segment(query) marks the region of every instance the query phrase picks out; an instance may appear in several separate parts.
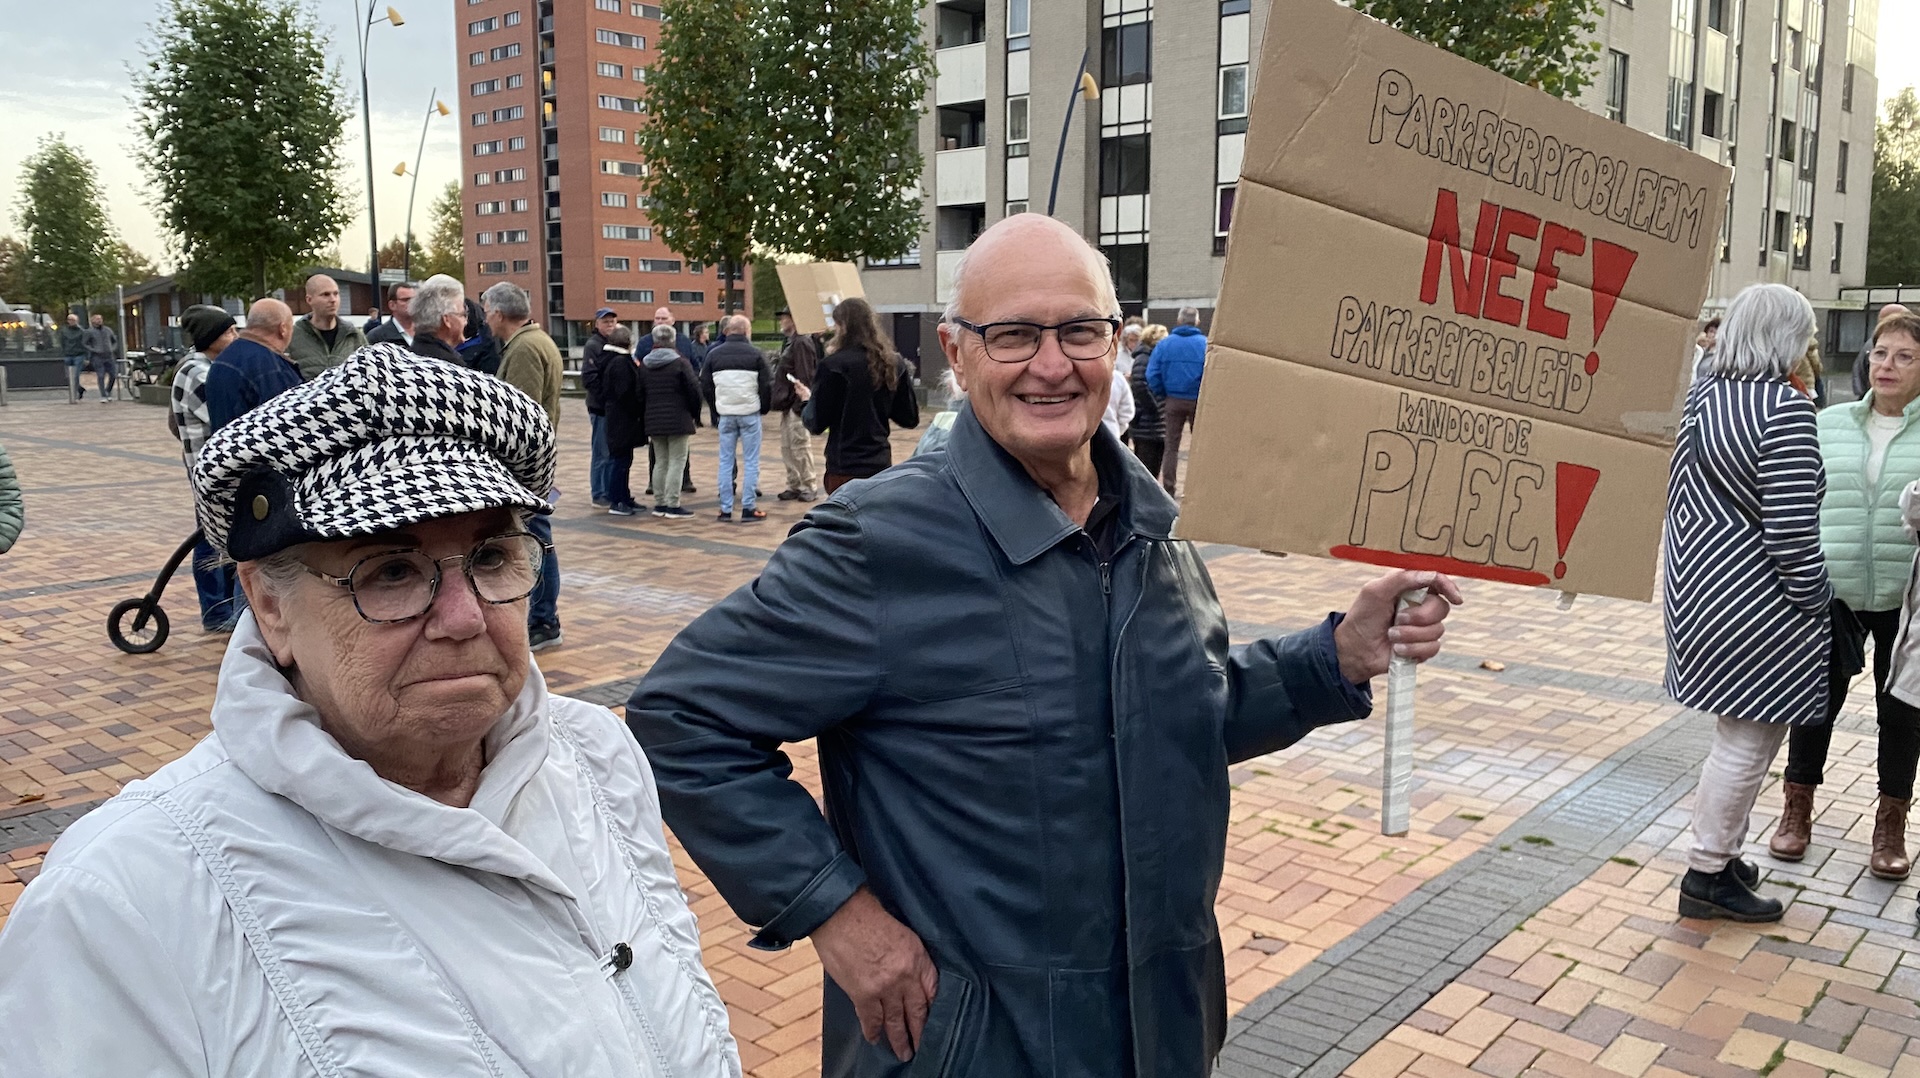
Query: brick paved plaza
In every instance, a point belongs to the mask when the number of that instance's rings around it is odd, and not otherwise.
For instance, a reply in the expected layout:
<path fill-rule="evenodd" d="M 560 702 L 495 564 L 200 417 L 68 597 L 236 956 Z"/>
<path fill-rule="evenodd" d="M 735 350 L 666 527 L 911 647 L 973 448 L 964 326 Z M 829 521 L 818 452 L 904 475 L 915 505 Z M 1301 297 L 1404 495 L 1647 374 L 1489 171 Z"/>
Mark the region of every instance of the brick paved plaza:
<path fill-rule="evenodd" d="M 1747 927 L 1678 920 L 1673 910 L 1692 781 L 1708 727 L 1661 697 L 1662 641 L 1657 607 L 1585 597 L 1563 611 L 1552 594 L 1470 583 L 1445 656 L 1421 674 L 1413 831 L 1402 839 L 1378 835 L 1378 724 L 1339 727 L 1237 769 L 1228 866 L 1218 903 L 1234 1018 L 1222 1074 L 1487 1075 L 1920 1075 L 1920 943 L 1915 940 L 1915 885 L 1877 882 L 1865 874 L 1872 805 L 1873 722 L 1860 689 L 1842 720 L 1807 862 L 1789 867 L 1759 856 L 1767 892 L 1790 902 L 1782 924 Z M 137 596 L 193 524 L 183 471 L 160 407 L 16 397 L 0 414 L 0 434 L 25 486 L 27 532 L 0 564 L 0 920 L 35 873 L 52 837 L 87 808 L 177 756 L 202 736 L 224 639 L 200 632 L 190 577 L 178 575 L 166 596 L 175 634 L 157 655 L 124 656 L 107 642 L 104 617 L 115 601 Z M 680 626 L 755 573 L 801 509 L 769 498 L 764 526 L 714 524 L 715 445 L 710 429 L 695 438 L 693 520 L 614 519 L 586 504 L 587 423 L 579 400 L 566 400 L 556 538 L 564 573 L 561 609 L 567 644 L 537 657 L 552 689 L 616 706 Z M 684 855 L 678 861 L 749 1074 L 769 1078 L 816 1073 L 820 972 L 807 943 L 777 955 L 747 949 L 749 934 Z M 1302 627 L 1341 607 L 1369 570 L 1218 546 L 1204 550 L 1237 639 Z M 1770 782 L 1754 822 L 1764 838 L 1780 795 Z M 774 438 L 760 487 L 770 495 L 782 486 Z M 815 781 L 811 746 L 795 747 L 799 775 Z M 897 439 L 903 457 L 918 432 Z"/>

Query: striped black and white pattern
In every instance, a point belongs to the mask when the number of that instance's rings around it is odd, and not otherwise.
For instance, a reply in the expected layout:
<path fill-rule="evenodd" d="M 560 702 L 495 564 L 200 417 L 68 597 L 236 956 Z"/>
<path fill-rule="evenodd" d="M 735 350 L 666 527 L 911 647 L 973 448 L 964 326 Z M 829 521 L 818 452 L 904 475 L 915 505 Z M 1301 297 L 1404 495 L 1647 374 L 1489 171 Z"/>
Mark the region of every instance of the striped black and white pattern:
<path fill-rule="evenodd" d="M 1825 484 L 1813 403 L 1782 380 L 1706 377 L 1696 382 L 1689 395 L 1672 462 L 1665 539 L 1665 620 L 1668 648 L 1666 690 L 1682 704 L 1715 714 L 1763 722 L 1802 725 L 1824 721 L 1831 591 L 1819 542 L 1819 510 Z"/>

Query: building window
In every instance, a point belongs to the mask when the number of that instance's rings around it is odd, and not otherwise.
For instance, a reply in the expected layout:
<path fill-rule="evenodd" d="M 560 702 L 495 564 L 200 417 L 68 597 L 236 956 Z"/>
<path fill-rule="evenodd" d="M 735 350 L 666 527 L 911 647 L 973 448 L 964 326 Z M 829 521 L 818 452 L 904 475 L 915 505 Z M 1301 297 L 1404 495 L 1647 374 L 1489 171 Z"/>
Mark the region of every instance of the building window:
<path fill-rule="evenodd" d="M 609 289 L 605 291 L 606 302 L 621 302 L 649 304 L 654 302 L 654 292 L 650 289 Z"/>
<path fill-rule="evenodd" d="M 1232 217 L 1237 195 L 1237 186 L 1226 185 L 1216 188 L 1216 236 L 1225 236 L 1229 234 Z"/>
<path fill-rule="evenodd" d="M 1152 22 L 1138 22 L 1133 24 L 1103 29 L 1102 37 L 1102 71 L 1101 86 L 1106 87 L 1147 83 L 1152 79 L 1151 60 Z"/>
<path fill-rule="evenodd" d="M 603 261 L 603 270 L 611 272 L 627 272 L 630 268 L 630 258 L 623 256 L 604 256 Z"/>
<path fill-rule="evenodd" d="M 483 261 L 478 264 L 479 272 L 483 274 L 502 274 L 506 272 L 507 265 L 506 261 Z"/>
<path fill-rule="evenodd" d="M 1026 36 L 1030 33 L 1030 0 L 1007 0 L 1007 24 L 1006 37 L 1011 38 Z"/>
<path fill-rule="evenodd" d="M 1837 148 L 1836 171 L 1836 193 L 1846 193 L 1849 161 L 1849 143 L 1843 140 L 1838 142 Z"/>
<path fill-rule="evenodd" d="M 1246 117 L 1248 108 L 1247 79 L 1249 70 L 1245 64 L 1220 68 L 1219 101 L 1218 117 L 1222 119 Z"/>
<path fill-rule="evenodd" d="M 1777 155 L 1780 160 L 1790 163 L 1795 162 L 1798 148 L 1798 140 L 1796 126 L 1793 121 L 1782 119 L 1780 123 L 1779 138 L 1776 148 Z"/>
<path fill-rule="evenodd" d="M 596 66 L 598 76 L 620 79 L 625 78 L 625 70 L 622 64 L 608 62 L 598 62 Z"/>
<path fill-rule="evenodd" d="M 490 232 L 478 232 L 475 237 L 476 245 L 483 246 L 494 244 L 494 234 Z"/>
<path fill-rule="evenodd" d="M 1028 212 L 1028 202 L 1024 200 L 1019 200 L 1015 201 L 1009 201 L 1006 205 L 1006 215 L 1011 216 Z"/>
<path fill-rule="evenodd" d="M 612 12 L 618 14 L 622 9 L 622 5 L 621 0 L 597 0 L 595 5 L 597 10 Z"/>
<path fill-rule="evenodd" d="M 1842 262 L 1844 247 L 1844 225 L 1839 222 L 1834 222 L 1833 243 L 1830 265 L 1830 273 L 1842 273 Z"/>
<path fill-rule="evenodd" d="M 476 142 L 473 147 L 473 155 L 478 156 L 483 156 L 501 153 L 503 149 L 500 139 L 484 142 Z"/>
<path fill-rule="evenodd" d="M 503 183 L 520 182 L 525 180 L 525 168 L 513 168 L 512 169 L 498 170 L 493 175 L 494 182 Z"/>
<path fill-rule="evenodd" d="M 1788 253 L 1791 234 L 1791 219 L 1789 213 L 1783 210 L 1774 211 L 1772 250 L 1776 253 L 1783 254 Z"/>
<path fill-rule="evenodd" d="M 698 305 L 705 303 L 704 291 L 669 291 L 669 303 L 679 304 Z"/>
<path fill-rule="evenodd" d="M 608 207 L 623 208 L 628 205 L 628 195 L 624 192 L 602 192 L 600 199 L 601 205 Z"/>
<path fill-rule="evenodd" d="M 1627 123 L 1627 102 L 1629 63 L 1628 55 L 1616 50 L 1608 50 L 1606 110 L 1609 119 L 1622 123 Z"/>
<path fill-rule="evenodd" d="M 521 24 L 521 12 L 515 10 L 511 10 L 506 12 L 502 18 L 502 25 L 510 27 Z"/>
<path fill-rule="evenodd" d="M 469 36 L 475 36 L 496 30 L 499 26 L 499 18 L 488 18 L 469 23 L 467 30 Z"/>
<path fill-rule="evenodd" d="M 524 229 L 503 231 L 499 233 L 499 242 L 503 244 L 523 243 L 528 242 L 528 231 Z"/>
<path fill-rule="evenodd" d="M 480 96 L 496 92 L 501 89 L 501 83 L 499 79 L 486 80 L 474 82 L 470 87 L 470 96 Z"/>
<path fill-rule="evenodd" d="M 1027 156 L 1030 139 L 1030 127 L 1029 116 L 1030 100 L 1028 96 L 1022 95 L 1007 99 L 1006 143 L 1008 143 L 1007 157 Z"/>
<path fill-rule="evenodd" d="M 646 67 L 637 64 L 632 66 L 632 76 L 634 81 L 641 82 L 646 82 Z"/>
<path fill-rule="evenodd" d="M 519 88 L 524 85 L 524 77 L 518 74 L 508 75 L 505 81 L 505 88 L 510 90 Z"/>
<path fill-rule="evenodd" d="M 526 146 L 526 141 L 524 136 L 515 136 L 507 139 L 507 149 L 510 151 L 517 151 L 524 150 Z"/>
<path fill-rule="evenodd" d="M 522 47 L 518 42 L 491 49 L 489 55 L 491 60 L 496 61 L 517 57 L 521 55 Z"/>
<path fill-rule="evenodd" d="M 529 271 L 529 261 L 524 259 L 513 260 L 512 269 L 514 273 L 525 273 Z"/>
<path fill-rule="evenodd" d="M 529 200 L 524 198 L 510 200 L 510 210 L 513 212 L 526 212 L 529 208 Z"/>
<path fill-rule="evenodd" d="M 1099 193 L 1103 196 L 1134 195 L 1147 193 L 1149 188 L 1150 164 L 1150 135 L 1126 135 L 1102 139 L 1100 148 Z"/>
<path fill-rule="evenodd" d="M 603 238 L 624 240 L 651 241 L 651 228 L 647 226 L 635 226 L 627 225 L 605 224 L 602 231 Z"/>
<path fill-rule="evenodd" d="M 1147 297 L 1147 244 L 1128 244 L 1124 245 L 1105 246 L 1101 249 L 1108 257 L 1118 300 L 1123 304 L 1143 304 Z"/>
<path fill-rule="evenodd" d="M 936 249 L 941 250 L 965 250 L 985 227 L 985 205 L 943 206 L 937 208 L 935 228 Z"/>
<path fill-rule="evenodd" d="M 899 257 L 883 259 L 866 258 L 865 265 L 870 268 L 890 268 L 919 266 L 921 262 L 920 249 L 917 242 Z"/>
<path fill-rule="evenodd" d="M 627 140 L 625 128 L 601 127 L 599 131 L 599 141 L 624 144 Z"/>
<path fill-rule="evenodd" d="M 680 260 L 674 259 L 640 259 L 638 268 L 641 272 L 664 273 L 680 273 L 682 268 Z"/>
<path fill-rule="evenodd" d="M 477 51 L 469 54 L 469 66 L 478 66 L 486 62 L 486 53 Z"/>
<path fill-rule="evenodd" d="M 492 173 L 484 171 L 473 174 L 473 185 L 480 186 L 488 185 L 492 183 Z"/>
<path fill-rule="evenodd" d="M 1700 133 L 1703 137 L 1717 139 L 1721 137 L 1721 123 L 1722 95 L 1713 91 L 1705 91 L 1702 96 L 1700 126 Z"/>
<path fill-rule="evenodd" d="M 524 115 L 524 106 L 515 105 L 510 107 L 494 110 L 492 114 L 492 121 L 496 123 L 507 122 L 522 119 Z"/>
<path fill-rule="evenodd" d="M 484 111 L 472 113 L 470 124 L 476 127 L 488 124 L 488 114 Z"/>
<path fill-rule="evenodd" d="M 644 164 L 636 162 L 601 160 L 601 168 L 602 174 L 629 176 L 627 177 L 643 177 L 647 175 L 649 170 Z"/>
<path fill-rule="evenodd" d="M 630 9 L 632 16 L 660 21 L 663 17 L 661 8 L 657 5 L 642 3 L 633 3 Z"/>
<path fill-rule="evenodd" d="M 1850 62 L 1844 66 L 1841 99 L 1841 107 L 1843 111 L 1852 112 L 1856 66 Z"/>
<path fill-rule="evenodd" d="M 489 202 L 479 202 L 475 204 L 476 215 L 493 215 L 505 212 L 505 201 L 491 201 Z"/>
<path fill-rule="evenodd" d="M 597 29 L 596 34 L 596 41 L 601 44 L 618 46 L 644 50 L 647 46 L 645 36 L 631 34 L 605 29 Z"/>
<path fill-rule="evenodd" d="M 616 111 L 639 113 L 645 111 L 644 102 L 636 98 L 628 98 L 615 95 L 602 94 L 597 96 L 597 103 L 600 108 Z"/>
<path fill-rule="evenodd" d="M 1686 80 L 1669 77 L 1666 137 L 1670 140 L 1684 145 L 1688 141 L 1692 127 L 1693 82 Z"/>

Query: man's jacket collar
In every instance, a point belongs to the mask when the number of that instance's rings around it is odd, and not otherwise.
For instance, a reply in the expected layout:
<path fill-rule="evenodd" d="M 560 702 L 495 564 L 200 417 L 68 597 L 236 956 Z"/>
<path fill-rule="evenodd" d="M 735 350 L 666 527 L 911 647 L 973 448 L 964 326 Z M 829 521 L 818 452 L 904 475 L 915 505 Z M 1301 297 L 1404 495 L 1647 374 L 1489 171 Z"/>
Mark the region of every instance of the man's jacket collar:
<path fill-rule="evenodd" d="M 949 467 L 960 489 L 1005 556 L 1015 565 L 1024 565 L 1081 530 L 1006 450 L 993 440 L 981 426 L 968 403 L 955 421 L 947 449 Z M 1122 500 L 1119 522 L 1124 534 L 1159 540 L 1169 539 L 1178 508 L 1145 468 L 1102 424 L 1096 431 L 1091 447 L 1096 468 L 1104 475 L 1118 478 Z"/>

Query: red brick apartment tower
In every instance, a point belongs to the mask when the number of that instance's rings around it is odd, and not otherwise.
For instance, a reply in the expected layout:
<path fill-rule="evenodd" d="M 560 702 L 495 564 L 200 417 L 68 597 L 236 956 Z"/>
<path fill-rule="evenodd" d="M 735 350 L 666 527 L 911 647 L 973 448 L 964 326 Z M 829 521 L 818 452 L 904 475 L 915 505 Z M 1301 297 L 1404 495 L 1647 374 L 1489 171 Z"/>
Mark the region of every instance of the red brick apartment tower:
<path fill-rule="evenodd" d="M 660 6 L 628 0 L 455 0 L 459 56 L 463 173 L 463 220 L 468 290 L 475 295 L 500 279 L 515 282 L 532 293 L 536 315 L 563 345 L 582 342 L 595 309 L 611 306 L 624 321 L 648 322 L 655 308 L 668 305 L 681 323 L 715 320 L 723 313 L 719 268 L 685 262 L 656 237 L 641 190 L 646 168 L 634 139 L 645 120 L 645 74 L 656 54 L 662 16 Z"/>

